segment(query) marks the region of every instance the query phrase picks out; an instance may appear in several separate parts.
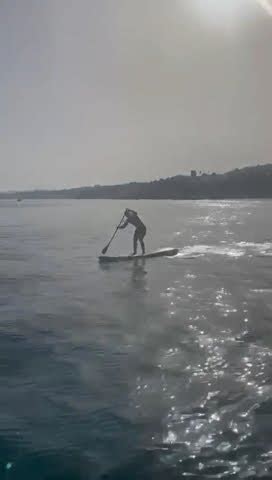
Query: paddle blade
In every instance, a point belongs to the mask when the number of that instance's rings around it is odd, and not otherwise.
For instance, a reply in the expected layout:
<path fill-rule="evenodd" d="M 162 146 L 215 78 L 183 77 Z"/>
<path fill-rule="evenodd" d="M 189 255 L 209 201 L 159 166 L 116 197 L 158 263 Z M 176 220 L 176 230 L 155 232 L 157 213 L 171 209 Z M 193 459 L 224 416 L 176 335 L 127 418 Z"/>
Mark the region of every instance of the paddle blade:
<path fill-rule="evenodd" d="M 119 224 L 116 228 L 109 242 L 104 248 L 102 251 L 103 256 L 107 251 L 118 230 L 122 223 L 124 218 L 124 214 Z"/>
<path fill-rule="evenodd" d="M 109 245 L 108 245 L 104 247 L 102 251 L 103 256 L 107 251 L 109 246 Z"/>

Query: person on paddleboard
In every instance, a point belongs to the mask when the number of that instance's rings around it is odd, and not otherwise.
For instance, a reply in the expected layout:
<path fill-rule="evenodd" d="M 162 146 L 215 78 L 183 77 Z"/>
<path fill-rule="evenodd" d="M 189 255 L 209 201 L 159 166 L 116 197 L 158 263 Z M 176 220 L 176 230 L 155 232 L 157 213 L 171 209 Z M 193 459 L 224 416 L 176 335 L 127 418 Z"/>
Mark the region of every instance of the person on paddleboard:
<path fill-rule="evenodd" d="M 122 229 L 126 228 L 129 224 L 133 225 L 135 227 L 135 231 L 133 239 L 133 251 L 132 255 L 136 255 L 137 254 L 137 250 L 138 242 L 139 240 L 141 247 L 143 256 L 145 253 L 145 247 L 144 240 L 143 240 L 146 234 L 146 227 L 141 220 L 138 215 L 135 211 L 130 209 L 126 209 L 124 214 L 126 218 L 125 222 L 117 228 Z"/>

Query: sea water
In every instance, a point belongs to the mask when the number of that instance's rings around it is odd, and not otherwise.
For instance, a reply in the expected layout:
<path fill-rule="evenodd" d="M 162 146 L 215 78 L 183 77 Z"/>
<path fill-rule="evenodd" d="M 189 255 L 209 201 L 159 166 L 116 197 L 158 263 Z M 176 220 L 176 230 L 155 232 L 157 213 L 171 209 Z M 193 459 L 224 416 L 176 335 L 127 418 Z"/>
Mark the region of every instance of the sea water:
<path fill-rule="evenodd" d="M 0 479 L 28 479 L 73 480 L 106 479 L 111 480 L 203 478 L 271 478 L 272 471 L 272 201 L 266 201 L 57 201 L 24 201 L 19 203 L 9 200 L 0 203 Z M 164 247 L 179 247 L 177 257 L 99 266 L 97 259 L 127 206 L 136 210 L 147 226 L 146 251 Z M 132 250 L 133 227 L 117 233 L 108 254 L 129 254 Z"/>

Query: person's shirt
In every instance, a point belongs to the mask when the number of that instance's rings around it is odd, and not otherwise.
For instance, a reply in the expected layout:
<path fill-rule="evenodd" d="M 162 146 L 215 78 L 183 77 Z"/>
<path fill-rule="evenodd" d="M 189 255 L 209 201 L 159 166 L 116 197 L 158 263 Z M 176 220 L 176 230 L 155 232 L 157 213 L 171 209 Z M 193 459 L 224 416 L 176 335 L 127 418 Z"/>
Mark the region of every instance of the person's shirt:
<path fill-rule="evenodd" d="M 128 224 L 132 224 L 135 228 L 145 227 L 143 223 L 138 216 L 139 215 L 134 214 L 127 218 L 127 219 L 124 223 L 121 228 L 126 228 Z"/>

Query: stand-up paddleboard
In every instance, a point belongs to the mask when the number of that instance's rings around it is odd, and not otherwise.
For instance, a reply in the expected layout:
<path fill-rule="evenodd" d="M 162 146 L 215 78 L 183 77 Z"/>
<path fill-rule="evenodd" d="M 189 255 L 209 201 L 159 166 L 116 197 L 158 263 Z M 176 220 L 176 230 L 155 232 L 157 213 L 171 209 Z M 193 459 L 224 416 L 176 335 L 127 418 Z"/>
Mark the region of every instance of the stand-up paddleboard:
<path fill-rule="evenodd" d="M 140 259 L 144 259 L 160 257 L 166 256 L 168 257 L 177 255 L 179 249 L 175 248 L 165 248 L 167 249 L 163 249 L 143 255 L 117 256 L 99 256 L 99 262 L 104 263 L 110 262 L 129 261 Z"/>

